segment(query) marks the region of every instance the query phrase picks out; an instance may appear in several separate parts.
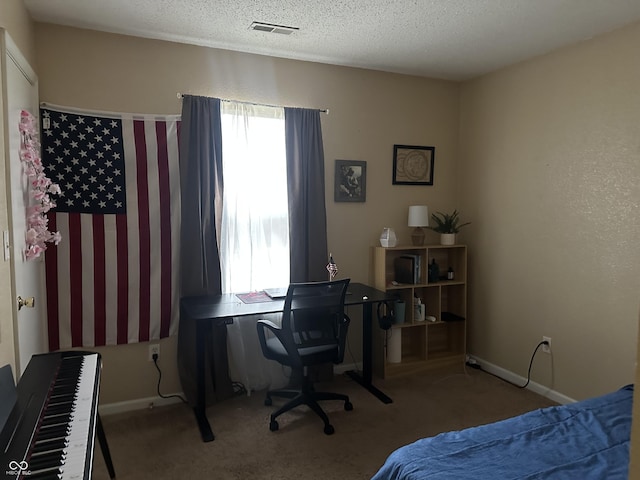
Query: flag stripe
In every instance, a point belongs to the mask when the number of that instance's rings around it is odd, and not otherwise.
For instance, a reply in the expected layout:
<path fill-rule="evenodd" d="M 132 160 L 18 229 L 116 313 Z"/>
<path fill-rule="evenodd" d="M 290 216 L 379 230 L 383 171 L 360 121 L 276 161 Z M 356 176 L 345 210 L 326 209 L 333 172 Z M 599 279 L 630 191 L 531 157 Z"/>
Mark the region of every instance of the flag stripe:
<path fill-rule="evenodd" d="M 84 213 L 79 213 L 82 246 L 80 250 L 82 266 L 81 270 L 82 280 L 82 302 L 81 329 L 82 339 L 80 344 L 73 346 L 95 346 L 95 325 L 94 318 L 95 314 L 94 305 L 94 292 L 95 288 L 92 288 L 94 279 L 94 254 L 95 248 L 87 248 L 86 245 L 95 245 L 93 239 L 93 226 L 92 215 Z"/>
<path fill-rule="evenodd" d="M 58 253 L 58 262 L 57 283 L 59 287 L 58 305 L 59 311 L 60 339 L 60 348 L 71 347 L 72 342 L 71 335 L 71 312 L 70 306 L 71 300 L 70 293 L 71 289 L 70 272 L 69 232 L 69 218 L 68 214 L 59 214 L 57 216 L 57 227 L 62 237 L 67 240 L 63 243 L 59 245 L 63 248 L 57 247 Z"/>
<path fill-rule="evenodd" d="M 70 270 L 70 281 L 71 285 L 70 296 L 71 345 L 73 347 L 82 346 L 82 306 L 83 302 L 82 293 L 83 284 L 82 279 L 82 247 L 80 214 L 76 213 L 68 214 L 69 226 L 69 238 L 68 238 L 70 258 L 69 262 Z"/>
<path fill-rule="evenodd" d="M 143 333 L 150 337 L 156 337 L 160 334 L 161 304 L 161 276 L 163 272 L 161 267 L 162 263 L 160 242 L 162 241 L 161 232 L 161 223 L 162 213 L 160 209 L 160 197 L 161 193 L 159 179 L 159 166 L 158 162 L 159 150 L 159 142 L 157 138 L 157 123 L 146 122 L 145 127 L 145 132 L 147 152 L 147 173 L 148 197 L 146 203 L 149 207 L 149 248 L 148 253 L 150 273 L 149 277 L 150 281 L 149 287 L 151 292 L 158 294 L 149 305 L 149 315 L 154 321 L 149 323 L 148 329 Z"/>
<path fill-rule="evenodd" d="M 128 344 L 128 334 L 129 290 L 128 286 L 129 280 L 129 264 L 127 218 L 125 215 L 116 215 L 116 231 L 117 235 L 116 239 L 117 247 L 117 296 L 118 294 L 117 308 L 118 312 L 117 317 L 117 323 L 118 327 L 117 334 L 117 344 Z"/>
<path fill-rule="evenodd" d="M 59 333 L 60 335 L 58 308 L 58 290 L 57 273 L 58 267 L 57 248 L 53 247 L 47 249 L 45 253 L 45 279 L 47 287 L 47 301 L 48 323 L 49 327 L 48 336 L 49 350 L 54 351 L 60 349 Z M 51 211 L 47 213 L 48 220 L 48 224 L 50 231 L 54 232 L 58 231 L 56 213 Z"/>
<path fill-rule="evenodd" d="M 169 335 L 169 330 L 171 314 L 171 282 L 172 278 L 171 271 L 172 262 L 171 251 L 171 234 L 170 185 L 169 174 L 167 129 L 166 122 L 156 122 L 156 134 L 158 141 L 158 165 L 160 193 L 160 233 L 161 251 L 160 255 L 161 263 L 161 272 L 160 299 L 161 305 L 160 328 L 160 335 L 164 337 Z"/>
<path fill-rule="evenodd" d="M 140 295 L 139 284 L 139 260 L 140 256 L 139 233 L 140 225 L 138 215 L 138 191 L 137 172 L 138 168 L 134 122 L 132 118 L 124 118 L 122 125 L 124 156 L 127 160 L 126 165 L 125 186 L 127 202 L 127 209 L 121 232 L 126 240 L 126 250 L 119 254 L 118 260 L 122 262 L 122 274 L 126 273 L 126 277 L 119 287 L 123 293 L 123 317 L 118 318 L 124 329 L 122 333 L 124 339 L 122 343 L 134 343 L 139 341 Z"/>
<path fill-rule="evenodd" d="M 114 264 L 113 259 L 117 259 L 117 244 L 116 215 L 105 215 L 104 220 L 105 250 L 104 254 L 105 262 L 105 277 L 104 282 L 105 296 L 105 345 L 113 345 L 117 344 L 118 321 L 118 279 L 117 274 L 118 264 Z"/>
<path fill-rule="evenodd" d="M 104 216 L 93 215 L 92 217 L 93 223 L 93 240 L 94 246 L 93 250 L 94 254 L 93 262 L 94 290 L 94 300 L 93 302 L 95 319 L 94 332 L 94 345 L 105 345 L 106 335 L 106 285 L 105 234 Z"/>
<path fill-rule="evenodd" d="M 171 259 L 171 279 L 172 285 L 180 285 L 179 252 L 179 248 L 180 228 L 173 228 L 174 225 L 180 225 L 180 213 L 181 209 L 180 190 L 180 174 L 171 174 L 172 170 L 171 164 L 168 169 L 170 174 L 170 192 L 169 194 L 172 207 L 170 211 L 171 239 L 172 252 Z M 180 146 L 180 122 L 170 122 L 168 130 L 170 133 L 169 138 L 168 159 L 178 159 Z M 171 319 L 179 317 L 180 295 L 180 289 L 173 287 L 171 293 L 172 300 Z M 178 326 L 178 322 L 171 320 L 168 335 L 172 335 L 177 334 Z"/>
<path fill-rule="evenodd" d="M 139 269 L 140 275 L 139 282 L 139 328 L 138 333 L 139 341 L 145 341 L 149 338 L 148 334 L 150 323 L 150 275 L 151 271 L 149 253 L 151 243 L 149 225 L 149 202 L 148 165 L 147 148 L 145 136 L 144 123 L 140 121 L 134 121 L 134 129 L 136 153 L 138 205 L 138 215 L 139 227 L 138 231 L 139 257 Z"/>

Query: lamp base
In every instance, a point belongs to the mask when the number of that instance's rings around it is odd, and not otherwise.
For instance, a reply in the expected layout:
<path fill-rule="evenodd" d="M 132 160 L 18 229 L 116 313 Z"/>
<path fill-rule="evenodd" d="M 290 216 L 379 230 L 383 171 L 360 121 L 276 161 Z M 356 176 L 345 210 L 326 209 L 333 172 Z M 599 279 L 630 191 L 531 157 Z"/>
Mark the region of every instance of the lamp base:
<path fill-rule="evenodd" d="M 415 246 L 422 246 L 424 243 L 425 237 L 425 233 L 423 228 L 421 227 L 415 227 L 411 234 L 412 244 Z"/>

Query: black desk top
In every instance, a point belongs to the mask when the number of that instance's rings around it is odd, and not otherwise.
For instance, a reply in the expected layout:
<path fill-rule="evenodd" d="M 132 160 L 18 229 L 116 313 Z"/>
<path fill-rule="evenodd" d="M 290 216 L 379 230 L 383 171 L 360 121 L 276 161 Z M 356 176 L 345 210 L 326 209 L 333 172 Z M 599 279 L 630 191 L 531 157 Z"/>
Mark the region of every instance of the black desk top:
<path fill-rule="evenodd" d="M 254 303 L 244 303 L 235 294 L 231 294 L 183 297 L 181 301 L 181 307 L 189 318 L 195 320 L 236 317 L 240 316 L 281 312 L 284 307 L 284 298 Z M 391 298 L 387 293 L 361 283 L 350 283 L 345 298 L 345 306 L 352 306 L 361 304 L 382 302 Z"/>

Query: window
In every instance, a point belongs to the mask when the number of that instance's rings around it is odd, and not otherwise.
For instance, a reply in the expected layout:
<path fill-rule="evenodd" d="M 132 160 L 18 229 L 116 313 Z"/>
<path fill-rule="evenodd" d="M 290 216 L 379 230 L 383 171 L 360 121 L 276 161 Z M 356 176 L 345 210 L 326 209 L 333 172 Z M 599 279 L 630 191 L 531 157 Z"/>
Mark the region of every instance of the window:
<path fill-rule="evenodd" d="M 223 101 L 221 105 L 224 191 L 221 236 L 222 293 L 254 291 L 270 287 L 288 286 L 289 282 L 289 237 L 284 110 L 280 108 Z"/>

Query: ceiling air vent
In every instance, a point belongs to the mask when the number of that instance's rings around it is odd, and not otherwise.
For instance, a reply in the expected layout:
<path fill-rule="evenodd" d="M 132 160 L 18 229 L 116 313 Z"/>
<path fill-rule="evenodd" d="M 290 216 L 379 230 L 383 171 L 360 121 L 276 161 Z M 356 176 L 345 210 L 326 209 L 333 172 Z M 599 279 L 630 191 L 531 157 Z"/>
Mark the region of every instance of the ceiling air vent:
<path fill-rule="evenodd" d="M 271 24 L 260 22 L 254 22 L 248 27 L 252 30 L 288 35 L 300 29 L 298 27 L 294 27 L 279 25 Z"/>

